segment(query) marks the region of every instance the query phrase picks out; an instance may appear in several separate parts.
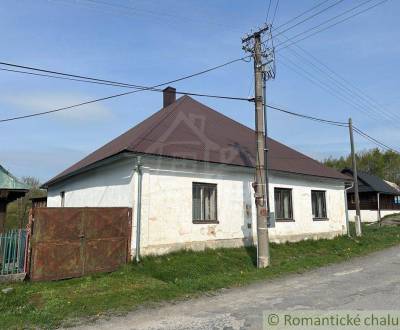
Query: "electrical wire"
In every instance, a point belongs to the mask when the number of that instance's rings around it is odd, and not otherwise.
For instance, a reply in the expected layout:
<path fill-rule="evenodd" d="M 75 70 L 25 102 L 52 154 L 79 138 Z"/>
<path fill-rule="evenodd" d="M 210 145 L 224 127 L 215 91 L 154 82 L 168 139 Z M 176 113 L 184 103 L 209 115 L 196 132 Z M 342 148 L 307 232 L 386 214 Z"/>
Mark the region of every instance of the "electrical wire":
<path fill-rule="evenodd" d="M 266 21 L 267 23 L 268 19 L 269 14 L 272 1 L 273 0 L 266 0 L 268 1 L 268 5 L 266 17 Z"/>
<path fill-rule="evenodd" d="M 273 16 L 271 23 L 271 26 L 273 26 L 276 16 L 280 0 L 277 0 L 276 3 Z"/>
<path fill-rule="evenodd" d="M 166 83 L 161 84 L 151 87 L 134 84 L 118 82 L 116 81 L 102 79 L 85 76 L 66 73 L 61 72 L 52 70 L 48 70 L 25 65 L 15 64 L 7 62 L 0 62 L 0 65 L 24 69 L 34 71 L 52 74 L 74 78 L 81 79 L 81 81 L 86 80 L 95 81 L 99 83 L 103 83 L 108 85 L 112 85 L 120 87 L 128 87 L 133 88 L 146 89 L 146 90 L 158 87 L 177 82 L 184 80 L 207 73 L 221 68 L 232 64 L 237 62 L 244 61 L 253 55 L 249 55 L 242 57 L 228 61 L 219 65 L 211 67 L 193 74 L 188 75 L 177 79 L 172 80 Z"/>
<path fill-rule="evenodd" d="M 373 5 L 351 15 L 345 18 L 323 28 L 293 42 L 289 44 L 288 43 L 298 37 L 318 28 L 319 27 L 340 17 L 346 15 L 346 14 L 359 8 L 374 0 L 367 0 L 360 4 L 345 11 L 340 14 L 333 17 L 317 25 L 297 34 L 297 35 L 291 37 L 289 40 L 277 45 L 276 48 L 278 49 L 282 49 L 311 37 L 317 34 L 335 26 L 357 16 L 378 6 L 388 1 L 389 0 L 383 0 Z"/>
<path fill-rule="evenodd" d="M 393 148 L 374 138 L 358 128 L 353 125 L 353 130 L 361 136 L 376 144 L 377 145 L 386 149 L 394 152 L 400 154 L 400 151 Z"/>
<path fill-rule="evenodd" d="M 324 4 L 332 0 L 325 0 L 323 1 L 309 9 L 303 12 L 289 20 L 275 28 L 274 31 L 276 31 L 294 21 L 308 13 L 318 8 Z"/>
<path fill-rule="evenodd" d="M 275 36 L 275 37 L 292 29 L 300 25 L 317 16 L 334 7 L 338 5 L 344 1 L 345 0 L 337 0 L 336 2 L 332 4 L 325 8 L 324 8 L 317 12 L 309 16 L 297 23 L 291 26 L 290 26 L 282 31 L 278 32 Z M 277 30 L 281 27 L 279 27 L 275 30 Z M 371 1 L 373 0 L 368 0 Z"/>
<path fill-rule="evenodd" d="M 312 83 L 324 90 L 329 94 L 334 96 L 347 104 L 364 113 L 367 116 L 373 121 L 381 120 L 376 114 L 369 109 L 366 109 L 353 101 L 348 95 L 343 95 L 343 92 L 339 92 L 335 90 L 328 84 L 323 80 L 317 78 L 304 69 L 299 66 L 291 60 L 282 54 L 281 55 L 281 63 L 287 66 L 292 70 Z"/>
<path fill-rule="evenodd" d="M 196 73 L 185 76 L 166 82 L 149 87 L 135 87 L 137 90 L 117 94 L 88 101 L 83 102 L 69 106 L 59 108 L 55 109 L 26 115 L 18 116 L 2 119 L 0 119 L 0 122 L 6 122 L 29 118 L 39 116 L 45 115 L 53 113 L 67 110 L 85 105 L 91 104 L 97 102 L 115 98 L 143 91 L 154 90 L 158 87 L 164 86 L 169 84 L 187 79 L 204 74 L 209 72 L 239 61 L 249 56 L 241 58 L 226 62 L 220 65 L 209 68 Z M 29 67 L 9 63 L 3 62 L 0 64 L 7 65 L 14 67 L 24 67 L 32 70 L 36 70 L 42 72 L 52 73 L 70 77 L 78 77 L 93 81 L 101 82 L 105 82 L 105 80 L 94 78 L 75 75 L 67 74 L 59 72 Z M 224 96 L 210 95 L 208 97 L 230 99 L 252 101 L 246 98 L 237 98 Z M 200 96 L 206 96 L 207 94 L 190 93 L 191 95 Z M 176 92 L 179 93 L 190 95 L 188 93 L 182 92 Z M 113 83 L 114 82 L 108 81 L 107 84 Z M 136 86 L 138 85 L 131 85 Z"/>
<path fill-rule="evenodd" d="M 286 110 L 276 106 L 268 105 L 267 103 L 267 107 L 274 110 L 287 114 L 305 119 L 307 119 L 318 122 L 342 127 L 348 127 L 348 123 L 344 122 L 329 120 L 321 118 L 311 116 Z"/>
<path fill-rule="evenodd" d="M 18 70 L 0 68 L 0 70 L 10 72 L 32 75 L 51 78 L 75 81 L 89 83 L 104 85 L 108 85 L 118 87 L 127 87 L 129 86 L 116 84 L 108 83 L 104 83 L 88 80 L 79 79 L 63 77 L 37 73 L 29 72 Z M 174 91 L 175 94 L 184 95 L 203 97 L 236 100 L 247 101 L 251 101 L 251 98 L 226 96 L 221 95 L 207 94 L 195 93 L 191 92 L 179 91 Z M 165 91 L 162 89 L 142 86 L 136 87 L 129 87 L 130 88 L 134 88 L 138 91 L 148 91 L 159 92 L 163 93 Z"/>
<path fill-rule="evenodd" d="M 351 97 L 353 101 L 355 101 L 361 106 L 366 107 L 370 109 L 374 112 L 378 112 L 380 116 L 384 115 L 386 120 L 387 118 L 391 123 L 400 121 L 400 116 L 387 111 L 378 105 L 378 106 L 369 100 L 364 92 L 350 83 L 344 78 L 305 49 L 299 45 L 295 44 L 296 49 L 300 50 L 305 56 L 301 54 L 294 49 L 290 47 L 286 48 L 287 51 L 291 51 L 296 57 L 301 59 L 305 61 L 310 65 L 317 71 L 323 74 L 324 78 L 328 78 L 332 81 L 334 86 L 343 91 Z"/>

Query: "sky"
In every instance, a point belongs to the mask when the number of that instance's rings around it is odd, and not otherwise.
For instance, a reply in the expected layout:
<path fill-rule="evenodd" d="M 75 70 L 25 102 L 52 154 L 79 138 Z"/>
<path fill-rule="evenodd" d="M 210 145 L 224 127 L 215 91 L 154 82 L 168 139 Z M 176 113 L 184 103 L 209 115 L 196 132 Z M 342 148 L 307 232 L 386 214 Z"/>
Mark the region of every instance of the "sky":
<path fill-rule="evenodd" d="M 155 0 L 3 0 L 0 9 L 0 29 L 2 33 L 0 61 L 140 85 L 151 86 L 208 68 L 243 56 L 241 37 L 265 22 L 269 0 L 244 1 L 240 0 Z M 400 48 L 400 31 L 398 17 L 400 1 L 390 0 L 373 9 L 299 42 L 301 49 L 291 46 L 276 52 L 276 78 L 267 83 L 267 102 L 288 110 L 338 121 L 346 121 L 352 116 L 355 125 L 394 148 L 400 145 L 399 122 L 400 95 L 398 91 Z M 92 104 L 67 111 L 22 120 L 0 123 L 0 163 L 17 176 L 34 176 L 44 182 L 104 144 L 162 108 L 162 94 L 148 91 Z M 0 70 L 0 119 L 54 109 L 127 91 L 123 88 L 30 76 Z M 348 129 L 340 127 L 323 125 L 269 110 L 268 115 L 269 136 L 319 160 L 349 154 Z M 253 64 L 242 61 L 206 74 L 173 84 L 179 90 L 201 93 L 246 97 L 253 96 Z M 246 102 L 195 97 L 199 101 L 250 127 L 254 127 L 254 104 Z M 345 0 L 326 11 L 276 37 L 275 45 L 339 14 L 365 1 Z M 275 28 L 317 4 L 323 0 L 280 0 L 274 22 Z M 365 150 L 375 145 L 356 135 L 356 150 Z M 318 71 L 309 61 L 318 60 L 330 69 L 330 73 Z M 350 95 L 344 90 L 342 77 L 353 86 Z M 272 0 L 269 18 L 272 19 L 276 0 Z M 329 0 L 320 9 L 337 1 Z M 371 0 L 364 8 L 380 1 Z M 363 100 L 354 91 L 364 96 Z"/>

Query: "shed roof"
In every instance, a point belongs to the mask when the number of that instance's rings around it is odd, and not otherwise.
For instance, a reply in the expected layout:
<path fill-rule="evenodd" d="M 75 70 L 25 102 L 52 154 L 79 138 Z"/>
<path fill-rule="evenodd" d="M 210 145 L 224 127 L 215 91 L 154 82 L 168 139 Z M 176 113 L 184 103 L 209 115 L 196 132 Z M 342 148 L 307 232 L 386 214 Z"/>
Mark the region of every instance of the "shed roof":
<path fill-rule="evenodd" d="M 25 190 L 23 191 L 29 190 L 29 187 L 25 184 L 21 182 L 14 176 L 2 166 L 0 164 L 0 189 L 7 190 Z"/>
<path fill-rule="evenodd" d="M 400 195 L 400 190 L 396 189 L 396 187 L 391 185 L 387 182 L 379 177 L 362 171 L 358 171 L 359 187 L 359 192 L 376 192 L 393 195 Z M 341 172 L 345 174 L 353 175 L 353 171 L 350 169 L 345 169 Z M 354 189 L 350 189 L 350 192 L 354 192 Z"/>
<path fill-rule="evenodd" d="M 124 152 L 155 155 L 249 167 L 254 167 L 255 161 L 255 131 L 210 108 L 188 96 L 183 96 L 170 105 L 157 112 L 145 120 L 65 170 L 45 184 L 45 187 L 88 168 L 96 163 Z M 268 165 L 271 170 L 344 180 L 348 180 L 348 177 L 333 169 L 327 167 L 305 155 L 298 152 L 272 139 L 268 139 Z"/>

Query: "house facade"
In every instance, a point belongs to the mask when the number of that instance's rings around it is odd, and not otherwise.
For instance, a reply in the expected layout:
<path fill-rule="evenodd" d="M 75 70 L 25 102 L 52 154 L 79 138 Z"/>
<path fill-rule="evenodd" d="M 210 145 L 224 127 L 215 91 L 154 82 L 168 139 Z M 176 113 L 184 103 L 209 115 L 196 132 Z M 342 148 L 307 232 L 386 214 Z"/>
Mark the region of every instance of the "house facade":
<path fill-rule="evenodd" d="M 358 183 L 360 203 L 361 217 L 361 222 L 378 222 L 382 217 L 400 212 L 400 190 L 396 184 L 384 180 L 374 175 L 358 171 Z M 347 195 L 349 214 L 350 221 L 354 221 L 356 213 L 356 204 L 355 202 L 354 187 L 348 191 Z M 352 176 L 353 174 L 352 170 L 348 169 L 344 169 L 342 173 Z"/>
<path fill-rule="evenodd" d="M 255 152 L 254 131 L 185 96 L 177 100 L 166 97 L 168 103 L 157 113 L 71 167 L 47 183 L 48 192 L 47 207 L 117 207 L 132 207 L 132 254 L 134 254 L 138 237 L 142 254 L 160 254 L 183 248 L 200 249 L 208 247 L 230 247 L 254 244 L 256 237 L 256 212 L 253 189 Z M 346 233 L 345 197 L 344 190 L 347 177 L 274 140 L 268 139 L 269 185 L 269 208 L 271 212 L 270 238 L 274 242 L 296 241 L 304 239 L 331 238 Z"/>

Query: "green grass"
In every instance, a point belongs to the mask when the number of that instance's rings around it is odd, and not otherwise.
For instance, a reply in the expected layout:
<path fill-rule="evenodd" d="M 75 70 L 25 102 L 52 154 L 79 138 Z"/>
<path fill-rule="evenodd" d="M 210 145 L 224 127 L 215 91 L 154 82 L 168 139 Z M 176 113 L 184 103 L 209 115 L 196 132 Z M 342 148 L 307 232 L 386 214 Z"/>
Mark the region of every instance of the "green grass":
<path fill-rule="evenodd" d="M 388 227 L 364 226 L 364 236 L 359 240 L 342 237 L 331 240 L 307 241 L 277 245 L 271 244 L 271 255 L 272 265 L 269 269 L 257 270 L 254 265 L 256 254 L 255 248 L 218 249 L 201 252 L 184 251 L 158 257 L 146 257 L 140 265 L 130 264 L 113 273 L 55 282 L 4 284 L 0 285 L 0 289 L 11 286 L 15 290 L 7 295 L 0 292 L 0 327 L 6 329 L 39 327 L 46 328 L 54 328 L 60 325 L 71 325 L 76 320 L 83 317 L 93 317 L 126 312 L 140 305 L 147 305 L 170 300 L 192 297 L 205 292 L 223 288 L 239 286 L 258 280 L 264 280 L 292 273 L 300 273 L 318 267 L 348 259 L 392 246 L 400 243 L 400 227 Z"/>

